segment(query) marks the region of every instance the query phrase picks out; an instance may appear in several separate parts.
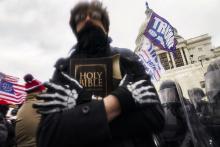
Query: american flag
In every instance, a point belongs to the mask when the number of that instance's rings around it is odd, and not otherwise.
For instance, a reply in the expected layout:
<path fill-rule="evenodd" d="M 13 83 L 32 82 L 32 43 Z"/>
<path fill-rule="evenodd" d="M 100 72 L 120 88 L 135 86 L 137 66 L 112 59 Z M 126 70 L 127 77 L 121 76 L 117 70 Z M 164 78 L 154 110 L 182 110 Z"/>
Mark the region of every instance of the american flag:
<path fill-rule="evenodd" d="M 3 74 L 4 73 L 0 73 L 0 104 L 4 103 L 11 104 L 19 104 L 23 103 L 26 97 L 25 86 L 18 83 L 19 78 Z"/>
<path fill-rule="evenodd" d="M 17 77 L 12 76 L 5 74 L 1 72 L 0 73 L 0 81 L 3 80 L 13 83 L 17 83 L 19 80 L 19 78 Z"/>

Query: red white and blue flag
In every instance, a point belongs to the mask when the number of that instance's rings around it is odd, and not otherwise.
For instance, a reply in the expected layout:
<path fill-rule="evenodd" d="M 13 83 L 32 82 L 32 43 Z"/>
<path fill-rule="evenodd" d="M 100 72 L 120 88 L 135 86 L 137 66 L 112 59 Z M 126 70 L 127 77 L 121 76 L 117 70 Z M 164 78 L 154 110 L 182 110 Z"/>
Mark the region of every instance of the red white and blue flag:
<path fill-rule="evenodd" d="M 12 76 L 5 74 L 1 72 L 0 73 L 0 81 L 3 79 L 6 81 L 13 83 L 17 83 L 19 80 L 19 78 L 17 77 Z"/>
<path fill-rule="evenodd" d="M 23 103 L 26 97 L 25 86 L 18 83 L 19 78 L 12 76 L 7 75 L 2 73 L 0 73 L 0 104 L 19 104 Z"/>
<path fill-rule="evenodd" d="M 175 52 L 176 48 L 177 41 L 175 37 L 176 33 L 175 30 L 170 24 L 167 20 L 156 14 L 153 10 L 149 8 L 147 2 L 146 4 L 147 8 L 146 13 L 147 17 L 145 23 L 144 21 L 144 26 L 141 27 L 141 30 L 137 38 L 140 42 L 137 46 L 136 54 L 140 57 L 141 61 L 145 67 L 147 73 L 151 76 L 153 82 L 154 81 L 159 81 L 161 77 L 161 74 L 165 71 L 161 63 L 160 62 L 159 58 L 156 53 L 156 48 L 171 52 Z"/>
<path fill-rule="evenodd" d="M 140 57 L 142 63 L 144 66 L 146 71 L 151 77 L 153 81 L 159 81 L 161 77 L 161 73 L 163 73 L 165 71 L 158 58 L 155 50 L 155 46 L 147 39 L 149 38 L 144 37 L 142 41 L 142 45 L 139 51 L 135 53 Z"/>

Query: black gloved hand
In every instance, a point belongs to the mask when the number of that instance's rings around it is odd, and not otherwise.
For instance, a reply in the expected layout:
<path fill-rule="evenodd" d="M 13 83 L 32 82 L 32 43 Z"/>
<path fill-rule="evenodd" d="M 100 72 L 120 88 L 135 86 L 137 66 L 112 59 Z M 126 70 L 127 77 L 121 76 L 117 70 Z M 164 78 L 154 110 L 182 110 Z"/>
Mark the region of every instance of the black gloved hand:
<path fill-rule="evenodd" d="M 45 82 L 44 85 L 47 89 L 47 91 L 40 94 L 37 97 L 38 100 L 44 100 L 44 102 L 41 102 L 33 104 L 33 107 L 39 110 L 37 111 L 42 114 L 48 114 L 57 112 L 64 111 L 74 108 L 76 106 L 76 102 L 80 95 L 84 92 L 83 88 L 78 82 L 78 81 L 73 78 L 62 72 L 61 73 L 61 74 L 66 81 L 67 84 L 66 85 L 62 85 L 56 84 L 52 82 Z"/>
<path fill-rule="evenodd" d="M 113 95 L 117 97 L 121 106 L 122 112 L 123 113 L 131 111 L 144 104 L 155 103 L 160 103 L 158 99 L 156 98 L 157 96 L 156 91 L 152 85 L 149 84 L 152 83 L 146 80 L 142 79 L 135 81 L 134 80 L 134 76 L 132 75 L 128 75 L 126 74 L 121 81 L 118 88 L 112 92 L 111 91 L 111 95 Z"/>

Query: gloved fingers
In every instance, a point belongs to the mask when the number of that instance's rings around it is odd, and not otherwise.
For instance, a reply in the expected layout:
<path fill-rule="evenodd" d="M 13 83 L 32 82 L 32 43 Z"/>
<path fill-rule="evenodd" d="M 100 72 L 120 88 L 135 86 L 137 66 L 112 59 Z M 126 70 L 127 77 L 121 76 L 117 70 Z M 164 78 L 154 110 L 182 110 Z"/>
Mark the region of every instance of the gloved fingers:
<path fill-rule="evenodd" d="M 65 102 L 63 102 L 55 100 L 53 101 L 42 102 L 34 103 L 33 106 L 34 108 L 41 109 L 48 109 L 59 108 L 63 108 L 67 106 L 67 103 Z"/>
<path fill-rule="evenodd" d="M 79 95 L 75 89 L 72 89 L 70 95 L 68 96 L 72 96 L 70 97 L 76 100 L 77 99 Z"/>
<path fill-rule="evenodd" d="M 155 92 L 150 91 L 148 90 L 154 88 L 150 86 L 144 87 L 146 86 L 135 89 L 133 91 L 129 91 L 134 95 L 144 94 L 143 93 L 150 95 L 148 96 L 156 96 Z"/>
<path fill-rule="evenodd" d="M 142 85 L 142 83 L 146 81 L 143 80 L 141 81 L 139 81 L 133 84 L 134 85 L 129 85 L 127 86 L 129 91 L 132 93 L 132 97 L 136 100 L 135 101 L 141 104 L 144 103 L 160 103 L 158 99 L 157 100 L 157 95 L 155 91 L 154 92 L 154 87 L 149 85 L 150 86 L 142 86 L 139 88 L 135 88 L 140 86 L 137 85 Z"/>
<path fill-rule="evenodd" d="M 132 95 L 136 102 L 137 102 L 141 104 L 146 103 L 160 103 L 158 99 L 157 100 L 157 95 L 155 93 L 147 91 L 148 92 L 140 93 L 137 95 L 134 94 Z"/>
<path fill-rule="evenodd" d="M 142 91 L 147 91 L 152 92 L 154 89 L 154 87 L 149 85 L 150 86 L 144 86 L 139 89 Z M 155 93 L 154 91 L 153 93 Z"/>
<path fill-rule="evenodd" d="M 121 81 L 120 80 L 119 86 L 122 86 L 130 84 L 129 83 L 133 82 L 133 76 L 130 74 L 125 74 Z"/>
<path fill-rule="evenodd" d="M 65 88 L 63 86 L 56 84 L 52 82 L 44 82 L 44 86 L 49 89 L 52 90 L 60 90 L 64 91 Z"/>
<path fill-rule="evenodd" d="M 141 93 L 134 93 L 136 92 L 132 93 L 132 95 L 135 99 L 139 99 L 146 98 L 144 99 L 148 98 L 152 98 L 155 97 L 155 99 L 157 95 L 153 92 L 145 91 Z"/>
<path fill-rule="evenodd" d="M 73 88 L 77 89 L 75 88 L 79 88 L 76 90 L 84 88 L 81 86 L 83 85 L 79 85 L 81 84 L 75 79 L 71 77 L 63 72 L 60 73 L 63 75 L 63 76 L 68 82 L 71 89 Z"/>
<path fill-rule="evenodd" d="M 49 93 L 50 91 L 54 91 L 67 95 L 71 93 L 71 90 L 68 88 L 66 88 L 60 85 L 50 82 L 46 82 L 44 83 L 45 87 L 47 87 L 49 89 Z"/>
<path fill-rule="evenodd" d="M 50 93 L 52 94 L 48 93 L 41 93 L 43 94 L 39 94 L 37 97 L 38 100 L 52 101 L 54 100 L 63 101 L 61 102 L 67 101 L 68 97 L 69 96 L 65 96 L 58 93 Z"/>
<path fill-rule="evenodd" d="M 134 91 L 131 93 L 135 93 L 139 94 L 147 92 L 152 92 L 155 96 L 155 92 L 151 91 L 153 90 L 153 87 L 151 86 L 142 86 L 142 87 L 134 89 L 131 89 Z"/>
<path fill-rule="evenodd" d="M 70 109 L 75 107 L 76 105 L 76 101 L 72 99 L 68 101 L 67 109 Z"/>
<path fill-rule="evenodd" d="M 125 74 L 121 81 L 120 80 L 119 86 L 122 86 L 124 84 L 126 77 L 127 79 L 127 74 Z"/>
<path fill-rule="evenodd" d="M 142 87 L 142 85 L 146 82 L 148 81 L 145 80 L 142 80 L 135 82 L 131 84 L 127 85 L 128 90 L 131 92 L 136 89 L 138 88 L 136 87 Z M 144 87 L 146 87 L 145 85 Z"/>

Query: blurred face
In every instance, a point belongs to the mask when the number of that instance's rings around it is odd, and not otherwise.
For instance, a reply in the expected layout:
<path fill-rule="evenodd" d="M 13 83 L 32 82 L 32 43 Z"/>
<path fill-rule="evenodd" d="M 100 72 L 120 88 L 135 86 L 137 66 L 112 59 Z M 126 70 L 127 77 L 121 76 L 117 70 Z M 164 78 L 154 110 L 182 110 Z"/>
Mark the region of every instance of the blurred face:
<path fill-rule="evenodd" d="M 101 28 L 106 35 L 107 33 L 101 21 L 102 17 L 101 13 L 95 10 L 89 10 L 86 12 L 80 12 L 77 14 L 76 14 L 75 18 L 74 18 L 77 25 L 76 26 L 76 32 L 78 33 L 85 25 L 85 24 L 89 21 L 95 25 Z"/>
<path fill-rule="evenodd" d="M 85 9 L 80 11 L 76 13 L 72 19 L 76 25 L 75 31 L 76 30 L 77 45 L 77 49 L 75 53 L 86 55 L 88 57 L 101 57 L 105 55 L 109 52 L 108 34 L 104 27 L 102 23 L 102 18 L 103 18 L 102 14 L 99 10 L 93 9 L 91 9 L 93 8 L 85 10 Z"/>

